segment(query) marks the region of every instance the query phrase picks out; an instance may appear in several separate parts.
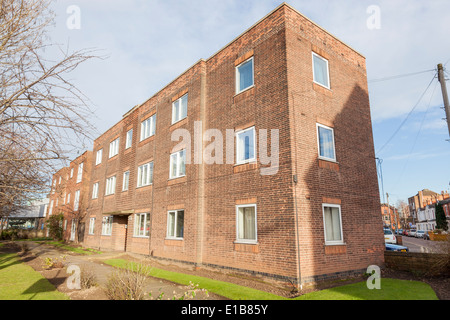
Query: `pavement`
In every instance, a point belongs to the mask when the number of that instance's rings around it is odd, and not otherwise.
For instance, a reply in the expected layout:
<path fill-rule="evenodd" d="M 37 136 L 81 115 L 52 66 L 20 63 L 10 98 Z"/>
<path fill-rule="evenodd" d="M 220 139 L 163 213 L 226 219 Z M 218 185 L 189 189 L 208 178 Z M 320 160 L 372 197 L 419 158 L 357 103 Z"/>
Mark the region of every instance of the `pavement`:
<path fill-rule="evenodd" d="M 57 258 L 60 262 L 64 255 L 64 266 L 74 265 L 80 267 L 80 269 L 86 268 L 95 274 L 98 285 L 102 287 L 106 287 L 109 276 L 118 269 L 102 262 L 108 259 L 118 258 L 126 256 L 126 253 L 120 252 L 103 252 L 98 254 L 86 255 L 75 254 L 43 243 L 30 241 L 26 242 L 31 253 L 44 259 L 48 257 L 51 258 Z M 164 299 L 171 299 L 174 295 L 179 296 L 183 295 L 187 291 L 187 287 L 163 280 L 155 278 L 147 277 L 145 284 L 144 292 L 152 292 L 152 298 L 156 299 L 161 292 L 164 292 Z M 215 297 L 210 295 L 208 300 L 215 299 Z M 201 298 L 202 294 L 197 297 Z"/>
<path fill-rule="evenodd" d="M 418 238 L 403 236 L 402 238 L 403 246 L 404 246 L 408 247 L 410 252 L 432 253 L 440 253 L 442 250 L 442 243 L 438 241 L 424 240 L 420 238 Z"/>

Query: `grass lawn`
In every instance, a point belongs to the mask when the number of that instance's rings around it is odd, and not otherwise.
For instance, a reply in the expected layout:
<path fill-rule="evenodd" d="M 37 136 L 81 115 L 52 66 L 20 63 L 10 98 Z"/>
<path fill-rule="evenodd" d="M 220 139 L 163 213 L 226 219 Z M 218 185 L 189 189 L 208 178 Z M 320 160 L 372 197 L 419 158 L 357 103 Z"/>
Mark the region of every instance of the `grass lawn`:
<path fill-rule="evenodd" d="M 414 281 L 391 279 L 381 279 L 381 289 L 368 290 L 365 281 L 310 293 L 296 298 L 294 300 L 438 300 L 435 293 L 428 284 L 422 282 Z M 234 300 L 282 300 L 286 298 L 258 290 L 226 282 L 214 280 L 208 278 L 178 273 L 152 267 L 148 275 L 157 278 L 163 279 L 184 285 L 188 285 L 190 281 L 202 288 L 219 295 Z M 123 259 L 109 259 L 104 263 L 121 268 L 126 268 L 130 266 L 130 262 Z"/>
<path fill-rule="evenodd" d="M 59 241 L 37 241 L 35 242 L 48 244 L 62 249 L 76 253 L 88 255 L 99 253 L 102 253 L 99 251 L 94 249 L 88 248 L 78 247 L 72 246 L 69 244 L 64 243 Z"/>
<path fill-rule="evenodd" d="M 423 282 L 406 280 L 402 280 L 386 278 L 381 278 L 381 282 L 380 289 L 373 289 L 371 290 L 367 288 L 366 282 L 361 282 L 318 291 L 303 295 L 297 298 L 297 300 L 438 300 L 438 299 L 435 293 L 429 285 Z"/>
<path fill-rule="evenodd" d="M 161 279 L 169 280 L 169 281 L 184 285 L 189 285 L 189 282 L 193 282 L 194 284 L 198 284 L 200 288 L 208 290 L 208 291 L 233 300 L 277 300 L 284 299 L 284 297 L 279 296 L 262 291 L 230 283 L 207 278 L 169 271 L 152 267 L 148 275 L 149 276 Z M 129 261 L 122 259 L 110 259 L 103 262 L 110 265 L 121 268 L 125 268 L 131 265 Z"/>
<path fill-rule="evenodd" d="M 68 300 L 69 298 L 64 294 L 56 290 L 54 286 L 38 272 L 34 270 L 29 266 L 21 262 L 19 258 L 16 254 L 0 254 L 0 300 Z"/>

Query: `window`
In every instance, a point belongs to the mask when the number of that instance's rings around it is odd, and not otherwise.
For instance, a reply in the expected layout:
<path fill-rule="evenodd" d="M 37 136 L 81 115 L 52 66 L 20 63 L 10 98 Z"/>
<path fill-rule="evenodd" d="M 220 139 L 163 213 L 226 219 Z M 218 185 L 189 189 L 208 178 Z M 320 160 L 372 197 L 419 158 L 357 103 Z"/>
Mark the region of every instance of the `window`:
<path fill-rule="evenodd" d="M 76 183 L 78 183 L 82 181 L 83 167 L 83 163 L 81 163 L 78 167 L 77 178 Z"/>
<path fill-rule="evenodd" d="M 137 187 L 147 186 L 152 184 L 153 180 L 153 162 L 149 162 L 149 163 L 139 166 L 138 168 Z"/>
<path fill-rule="evenodd" d="M 256 159 L 256 144 L 255 129 L 256 128 L 252 127 L 238 132 L 236 134 L 237 143 L 236 144 L 237 150 L 236 154 L 237 158 L 237 164 L 241 164 L 257 160 Z"/>
<path fill-rule="evenodd" d="M 253 57 L 245 61 L 236 67 L 236 93 L 239 93 L 253 86 L 254 84 L 254 74 Z"/>
<path fill-rule="evenodd" d="M 173 124 L 187 117 L 188 98 L 188 94 L 186 94 L 172 103 L 172 123 Z"/>
<path fill-rule="evenodd" d="M 314 82 L 329 89 L 330 89 L 329 72 L 328 65 L 328 61 L 322 57 L 313 52 L 313 78 Z"/>
<path fill-rule="evenodd" d="M 325 244 L 343 244 L 342 228 L 341 219 L 341 209 L 340 205 L 324 204 L 322 205 L 323 209 L 324 228 L 325 234 Z"/>
<path fill-rule="evenodd" d="M 116 139 L 110 143 L 109 152 L 109 158 L 111 158 L 118 154 L 119 150 L 119 143 L 120 139 L 118 138 Z"/>
<path fill-rule="evenodd" d="M 131 172 L 127 171 L 123 173 L 123 178 L 122 191 L 127 191 L 129 186 L 129 179 L 130 173 Z"/>
<path fill-rule="evenodd" d="M 53 209 L 54 205 L 54 200 L 51 200 L 49 210 L 49 216 L 53 215 L 52 214 Z"/>
<path fill-rule="evenodd" d="M 239 242 L 252 243 L 256 243 L 257 239 L 257 235 L 256 212 L 256 204 L 250 205 L 241 205 L 237 206 L 237 241 Z"/>
<path fill-rule="evenodd" d="M 62 178 L 62 176 L 59 177 L 59 182 L 57 183 L 61 184 Z"/>
<path fill-rule="evenodd" d="M 97 219 L 93 218 L 90 218 L 89 225 L 89 227 L 88 234 L 92 235 L 94 234 L 95 220 Z"/>
<path fill-rule="evenodd" d="M 102 235 L 110 235 L 112 234 L 112 230 L 113 216 L 104 216 L 102 219 Z"/>
<path fill-rule="evenodd" d="M 103 149 L 101 149 L 97 151 L 96 154 L 96 165 L 100 164 L 102 161 L 102 153 Z"/>
<path fill-rule="evenodd" d="M 136 214 L 135 216 L 134 229 L 134 236 L 139 237 L 147 237 L 149 236 L 150 222 L 150 214 L 148 213 L 143 213 L 141 214 Z"/>
<path fill-rule="evenodd" d="M 182 150 L 175 153 L 171 154 L 170 159 L 170 178 L 176 178 L 180 177 L 185 176 L 185 165 L 186 151 Z"/>
<path fill-rule="evenodd" d="M 80 192 L 80 190 L 78 190 L 75 192 L 74 203 L 74 211 L 77 211 L 79 208 Z"/>
<path fill-rule="evenodd" d="M 126 141 L 125 148 L 126 149 L 130 148 L 132 145 L 132 139 L 133 133 L 133 129 L 129 129 L 131 130 L 127 131 L 126 137 Z"/>
<path fill-rule="evenodd" d="M 70 192 L 67 196 L 67 199 L 66 204 L 69 205 L 70 205 L 70 200 L 71 196 Z"/>
<path fill-rule="evenodd" d="M 184 234 L 184 210 L 178 210 L 176 211 L 169 211 L 168 214 L 168 221 L 167 238 L 172 239 L 182 239 Z"/>
<path fill-rule="evenodd" d="M 156 114 L 152 115 L 152 116 L 141 122 L 141 128 L 140 137 L 140 141 L 141 141 L 155 134 L 156 126 Z"/>
<path fill-rule="evenodd" d="M 331 128 L 318 124 L 317 123 L 318 137 L 318 146 L 319 158 L 327 160 L 336 161 L 335 149 L 334 136 L 334 130 Z"/>
<path fill-rule="evenodd" d="M 70 171 L 70 178 L 74 177 L 73 176 L 74 170 L 73 166 Z"/>
<path fill-rule="evenodd" d="M 97 199 L 98 197 L 98 193 L 99 183 L 97 182 L 93 184 L 92 199 Z"/>
<path fill-rule="evenodd" d="M 105 195 L 110 195 L 115 193 L 116 181 L 116 176 L 111 176 L 113 177 L 107 178 L 106 182 L 106 186 Z"/>

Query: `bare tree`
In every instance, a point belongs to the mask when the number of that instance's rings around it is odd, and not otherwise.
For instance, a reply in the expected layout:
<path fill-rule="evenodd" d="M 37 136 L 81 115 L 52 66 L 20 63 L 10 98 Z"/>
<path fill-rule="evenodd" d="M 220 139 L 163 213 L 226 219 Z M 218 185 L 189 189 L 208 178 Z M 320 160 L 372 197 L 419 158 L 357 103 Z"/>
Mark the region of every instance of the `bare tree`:
<path fill-rule="evenodd" d="M 67 79 L 67 75 L 82 63 L 96 56 L 92 50 L 69 52 L 50 42 L 47 32 L 54 20 L 54 14 L 50 8 L 51 0 L 0 0 L 0 166 L 0 209 L 0 214 L 7 214 L 14 206 L 26 203 L 38 194 L 48 193 L 48 181 L 57 167 L 63 164 L 70 153 L 92 138 L 93 128 L 88 120 L 92 115 L 87 98 Z M 55 61 L 49 60 L 47 52 L 56 49 L 60 57 Z"/>

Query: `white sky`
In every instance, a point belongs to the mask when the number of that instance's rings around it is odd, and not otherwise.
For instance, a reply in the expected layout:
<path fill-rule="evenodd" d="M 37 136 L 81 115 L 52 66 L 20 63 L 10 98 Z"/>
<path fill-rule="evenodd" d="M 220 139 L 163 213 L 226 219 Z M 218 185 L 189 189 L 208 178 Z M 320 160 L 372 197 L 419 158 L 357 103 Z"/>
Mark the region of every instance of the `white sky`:
<path fill-rule="evenodd" d="M 90 61 L 79 67 L 71 76 L 74 82 L 92 102 L 98 118 L 92 120 L 101 134 L 121 119 L 122 115 L 134 106 L 145 101 L 201 58 L 209 57 L 279 5 L 283 1 L 259 0 L 158 0 L 144 1 L 102 0 L 88 1 L 60 0 L 53 6 L 57 16 L 56 25 L 51 31 L 52 40 L 65 45 L 72 49 L 95 48 L 108 59 Z M 370 80 L 434 69 L 438 64 L 450 61 L 450 0 L 386 0 L 382 1 L 348 0 L 294 0 L 287 3 L 364 55 L 367 60 L 368 79 Z M 436 79 L 405 124 L 378 156 L 383 159 L 384 191 L 390 193 L 391 202 L 416 194 L 419 189 L 428 188 L 437 192 L 450 188 L 450 143 L 444 140 L 449 138 L 442 108 L 442 96 L 439 84 Z M 427 73 L 381 82 L 368 82 L 376 151 L 385 144 L 418 101 L 435 73 Z M 71 4 L 80 7 L 80 30 L 67 29 L 66 22 L 70 15 L 66 11 Z M 371 30 L 366 26 L 370 14 L 366 11 L 371 4 L 380 7 L 380 29 Z"/>

